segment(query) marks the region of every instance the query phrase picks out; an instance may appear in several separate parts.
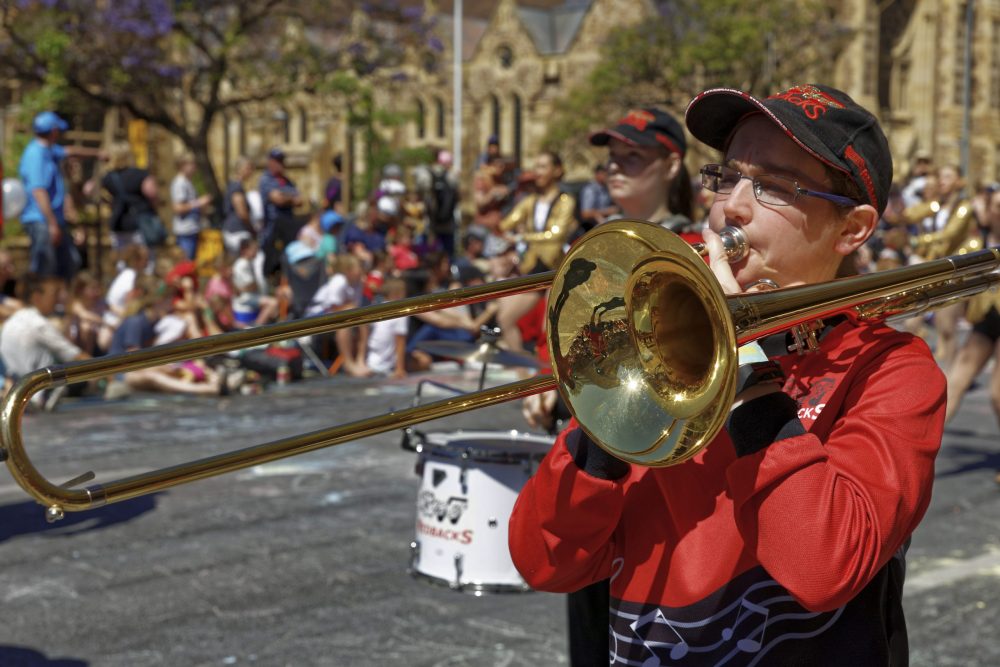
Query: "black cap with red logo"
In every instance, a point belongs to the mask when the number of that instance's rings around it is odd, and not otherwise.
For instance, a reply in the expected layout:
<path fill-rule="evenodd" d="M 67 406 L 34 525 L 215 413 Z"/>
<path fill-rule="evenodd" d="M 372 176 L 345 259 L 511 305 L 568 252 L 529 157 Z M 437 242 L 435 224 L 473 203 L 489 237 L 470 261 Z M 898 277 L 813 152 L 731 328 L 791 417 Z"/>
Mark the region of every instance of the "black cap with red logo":
<path fill-rule="evenodd" d="M 631 111 L 614 126 L 591 134 L 589 139 L 591 144 L 597 146 L 607 145 L 612 138 L 618 139 L 630 145 L 651 146 L 663 146 L 669 151 L 683 156 L 686 151 L 686 140 L 682 126 L 673 116 L 666 112 L 655 108 L 645 108 Z"/>
<path fill-rule="evenodd" d="M 842 91 L 828 86 L 809 84 L 793 87 L 761 100 L 739 90 L 722 88 L 708 90 L 695 97 L 686 110 L 686 123 L 692 135 L 713 148 L 724 150 L 730 136 L 740 122 L 750 114 L 762 113 L 786 133 L 789 137 L 810 154 L 824 163 L 849 175 L 859 188 L 863 198 L 881 214 L 885 210 L 893 175 L 891 152 L 886 138 L 876 118 Z"/>

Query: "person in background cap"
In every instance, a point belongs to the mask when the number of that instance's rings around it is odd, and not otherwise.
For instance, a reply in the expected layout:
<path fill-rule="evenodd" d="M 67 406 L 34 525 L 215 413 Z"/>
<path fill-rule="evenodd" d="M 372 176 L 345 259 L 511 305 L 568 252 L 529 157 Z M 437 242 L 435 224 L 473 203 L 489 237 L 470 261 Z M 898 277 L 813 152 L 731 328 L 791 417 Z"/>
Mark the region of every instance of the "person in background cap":
<path fill-rule="evenodd" d="M 591 145 L 608 147 L 608 191 L 615 204 L 621 209 L 622 217 L 654 222 L 676 233 L 695 234 L 700 226 L 692 222 L 692 195 L 690 178 L 684 164 L 687 145 L 683 129 L 680 124 L 671 114 L 656 108 L 633 109 L 612 127 L 592 134 L 590 138 Z"/>
<path fill-rule="evenodd" d="M 384 242 L 390 231 L 394 230 L 400 221 L 402 210 L 400 202 L 397 198 L 387 195 L 383 195 L 378 198 L 375 208 L 376 213 L 373 225 L 374 231 L 381 235 Z"/>
<path fill-rule="evenodd" d="M 325 260 L 330 254 L 336 254 L 338 246 L 337 234 L 344 221 L 342 217 L 334 211 L 315 208 L 310 214 L 308 221 L 299 229 L 295 241 L 290 242 L 285 248 L 286 259 L 291 259 L 290 250 L 293 246 L 303 245 L 309 247 L 314 257 Z"/>
<path fill-rule="evenodd" d="M 485 244 L 488 234 L 486 230 L 471 224 L 465 234 L 463 241 L 463 252 L 455 256 L 452 265 L 460 270 L 467 267 L 475 267 L 485 274 L 489 269 L 489 260 L 484 257 Z"/>
<path fill-rule="evenodd" d="M 703 240 L 691 218 L 692 198 L 690 178 L 683 161 L 687 142 L 682 126 L 672 115 L 660 109 L 651 107 L 631 110 L 613 125 L 590 135 L 590 144 L 608 148 L 608 159 L 595 170 L 595 179 L 581 190 L 581 217 L 589 217 L 594 224 L 621 218 L 644 220 L 656 223 L 678 234 L 690 242 Z M 572 665 L 585 665 L 606 654 L 608 649 L 606 632 L 609 589 L 608 581 L 604 579 L 569 593 L 567 598 L 569 655 Z M 543 428 L 553 434 L 570 412 L 555 390 L 526 397 L 522 402 L 522 411 L 529 425 L 535 428 Z M 604 190 L 600 182 L 603 168 L 607 186 Z"/>
<path fill-rule="evenodd" d="M 323 212 L 320 218 L 320 222 L 323 233 L 323 238 L 321 241 L 319 251 L 324 257 L 330 254 L 337 254 L 339 247 L 339 235 L 344 228 L 345 220 L 343 216 L 335 211 L 328 210 Z"/>
<path fill-rule="evenodd" d="M 491 134 L 487 140 L 486 150 L 478 156 L 476 165 L 477 169 L 492 160 L 501 158 L 501 154 L 499 138 L 496 134 Z"/>
<path fill-rule="evenodd" d="M 262 175 L 258 187 L 264 206 L 264 219 L 260 237 L 261 247 L 264 253 L 264 274 L 269 277 L 280 270 L 281 248 L 292 240 L 297 230 L 294 213 L 295 208 L 303 205 L 304 201 L 292 180 L 288 177 L 285 167 L 286 156 L 282 149 L 275 147 L 268 152 L 266 170 Z"/>
<path fill-rule="evenodd" d="M 785 334 L 740 348 L 744 362 L 736 376 L 736 396 L 723 429 L 707 447 L 680 464 L 653 469 L 625 462 L 602 450 L 572 420 L 521 492 L 510 519 L 510 547 L 514 563 L 533 589 L 568 592 L 610 576 L 611 665 L 676 664 L 685 656 L 691 664 L 768 665 L 901 665 L 909 659 L 901 599 L 906 545 L 928 506 L 944 419 L 946 382 L 922 340 L 883 324 L 834 317 L 815 324 L 816 349 L 788 352 Z M 838 89 L 802 84 L 761 100 L 734 89 L 712 89 L 695 97 L 685 115 L 691 135 L 722 152 L 719 162 L 701 168 L 703 186 L 716 193 L 705 233 L 711 268 L 724 292 L 736 295 L 771 283 L 783 287 L 827 282 L 871 234 L 886 203 L 893 174 L 888 143 L 874 116 Z M 741 228 L 750 241 L 749 256 L 730 266 L 717 234 L 727 225 Z"/>
<path fill-rule="evenodd" d="M 43 111 L 35 116 L 32 123 L 34 137 L 25 148 L 19 164 L 19 176 L 29 196 L 19 219 L 30 240 L 29 272 L 38 275 L 57 275 L 69 282 L 80 265 L 80 257 L 71 239 L 64 213 L 66 191 L 61 169 L 63 159 L 77 157 L 105 157 L 103 151 L 79 146 L 63 146 L 58 143 L 61 134 L 69 128 L 68 123 L 53 111 Z"/>

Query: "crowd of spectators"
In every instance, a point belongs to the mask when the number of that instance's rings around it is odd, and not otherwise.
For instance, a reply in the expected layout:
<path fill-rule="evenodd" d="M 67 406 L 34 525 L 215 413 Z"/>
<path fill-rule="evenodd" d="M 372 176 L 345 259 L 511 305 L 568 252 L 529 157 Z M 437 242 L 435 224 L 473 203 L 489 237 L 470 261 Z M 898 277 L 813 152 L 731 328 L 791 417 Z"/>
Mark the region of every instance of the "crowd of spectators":
<path fill-rule="evenodd" d="M 287 173 L 282 149 L 269 150 L 263 171 L 255 177 L 253 160 L 238 158 L 221 204 L 197 190 L 197 164 L 190 154 L 180 156 L 170 188 L 160 188 L 147 170 L 136 167 L 127 142 L 109 147 L 106 168 L 94 193 L 104 198 L 114 259 L 114 274 L 99 282 L 92 271 L 75 268 L 59 272 L 73 277 L 69 280 L 45 269 L 14 277 L 9 254 L 0 251 L 4 296 L 0 303 L 0 355 L 7 387 L 26 372 L 52 364 L 123 352 L 291 319 L 326 314 L 349 308 L 520 275 L 521 257 L 543 253 L 554 262 L 566 239 L 529 241 L 521 222 L 499 224 L 525 196 L 560 197 L 559 209 L 571 218 L 574 201 L 557 188 L 563 172 L 557 155 L 539 158 L 544 172 L 537 180 L 533 172 L 522 173 L 498 156 L 483 163 L 481 174 L 496 173 L 503 185 L 489 204 L 498 216 L 487 223 L 458 224 L 459 190 L 448 151 L 438 151 L 434 163 L 404 172 L 397 164 L 385 165 L 375 189 L 349 212 L 342 198 L 341 164 L 338 156 L 320 204 L 310 204 Z M 219 395 L 289 376 L 298 378 L 304 365 L 352 376 L 389 375 L 395 377 L 430 368 L 436 357 L 420 348 L 422 342 L 437 340 L 475 342 L 484 325 L 530 318 L 514 338 L 519 349 L 529 349 L 539 341 L 541 309 L 502 318 L 502 304 L 488 303 L 434 312 L 242 354 L 126 373 L 72 391 L 102 392 L 113 399 L 137 390 Z M 219 244 L 205 244 L 208 213 L 220 206 Z M 63 391 L 36 397 L 38 406 L 55 407 Z M 158 220 L 157 210 L 170 210 L 166 225 Z M 161 240 L 146 233 L 158 225 L 163 228 Z"/>
<path fill-rule="evenodd" d="M 254 161 L 242 156 L 233 163 L 219 217 L 219 244 L 200 248 L 212 199 L 195 188 L 197 166 L 192 155 L 181 155 L 168 195 L 172 220 L 162 241 L 148 233 L 161 193 L 148 171 L 134 167 L 128 143 L 112 144 L 100 189 L 111 210 L 109 223 L 117 270 L 103 285 L 88 271 L 77 272 L 68 283 L 49 272 L 14 279 L 9 255 L 1 251 L 0 354 L 8 381 L 41 366 L 321 314 L 555 268 L 569 244 L 583 232 L 623 213 L 608 194 L 606 165 L 599 164 L 577 199 L 562 182 L 563 166 L 558 154 L 544 151 L 523 170 L 490 142 L 468 187 L 470 218 L 462 225 L 451 153 L 439 151 L 433 164 L 405 170 L 394 164 L 385 165 L 375 189 L 350 211 L 343 200 L 342 164 L 338 155 L 319 203 L 309 204 L 287 172 L 281 148 L 269 150 L 263 172 L 255 177 Z M 544 301 L 535 294 L 408 317 L 356 330 L 346 330 L 288 347 L 252 351 L 239 358 L 191 361 L 168 368 L 131 372 L 102 383 L 99 390 L 118 397 L 135 389 L 225 395 L 256 379 L 277 379 L 285 372 L 297 378 L 304 363 L 357 377 L 379 374 L 397 377 L 429 368 L 436 358 L 421 346 L 429 340 L 475 342 L 484 326 L 500 326 L 502 347 L 530 354 L 541 342 Z M 970 195 L 955 165 L 933 166 L 927 155 L 918 155 L 905 179 L 895 187 L 879 231 L 856 260 L 856 271 L 880 270 L 949 255 L 984 244 L 988 186 Z M 945 366 L 952 361 L 962 304 L 908 324 L 924 334 L 936 326 L 937 353 Z M 696 228 L 708 203 L 695 180 L 693 220 Z"/>

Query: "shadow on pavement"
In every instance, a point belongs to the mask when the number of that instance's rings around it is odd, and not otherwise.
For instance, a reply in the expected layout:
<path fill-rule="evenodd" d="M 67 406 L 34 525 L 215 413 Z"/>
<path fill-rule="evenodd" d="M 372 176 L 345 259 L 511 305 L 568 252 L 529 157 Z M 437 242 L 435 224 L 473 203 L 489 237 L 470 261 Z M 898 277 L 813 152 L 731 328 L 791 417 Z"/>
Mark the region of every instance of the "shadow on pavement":
<path fill-rule="evenodd" d="M 75 535 L 86 531 L 95 530 L 130 521 L 154 509 L 156 505 L 156 494 L 149 495 L 91 510 L 80 512 L 67 512 L 63 519 L 54 523 L 46 523 L 44 507 L 33 500 L 0 506 L 0 543 L 15 537 L 39 533 L 54 537 L 63 537 Z M 11 664 L 2 659 L 4 654 L 0 648 L 0 665 L 5 666 Z"/>
<path fill-rule="evenodd" d="M 1000 471 L 1000 449 L 994 444 L 983 447 L 953 444 L 948 444 L 939 455 L 939 460 L 945 456 L 947 461 L 953 465 L 950 469 L 937 472 L 936 477 L 940 478 L 955 476 L 981 469 L 987 469 Z"/>
<path fill-rule="evenodd" d="M 24 647 L 0 645 L 0 665 L 7 667 L 87 667 L 88 662 L 72 658 L 56 658 L 50 659 L 33 649 Z"/>

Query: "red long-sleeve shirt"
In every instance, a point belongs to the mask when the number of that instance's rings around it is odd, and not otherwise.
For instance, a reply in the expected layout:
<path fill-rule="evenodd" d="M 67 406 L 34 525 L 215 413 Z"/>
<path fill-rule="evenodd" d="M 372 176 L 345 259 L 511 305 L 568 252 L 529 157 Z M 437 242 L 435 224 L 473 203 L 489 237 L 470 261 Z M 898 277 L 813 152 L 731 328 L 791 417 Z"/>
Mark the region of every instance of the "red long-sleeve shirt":
<path fill-rule="evenodd" d="M 510 523 L 510 548 L 515 563 L 526 580 L 537 589 L 566 592 L 611 576 L 611 664 L 896 664 L 907 655 L 901 600 L 903 547 L 929 505 L 934 460 L 943 431 L 945 380 L 924 342 L 885 326 L 843 323 L 822 339 L 821 351 L 779 358 L 787 379 L 783 389 L 799 403 L 799 418 L 807 432 L 774 443 L 756 453 L 738 459 L 725 431 L 689 462 L 666 468 L 633 467 L 624 479 L 611 481 L 593 478 L 578 467 L 567 449 L 565 431 L 518 498 Z"/>

